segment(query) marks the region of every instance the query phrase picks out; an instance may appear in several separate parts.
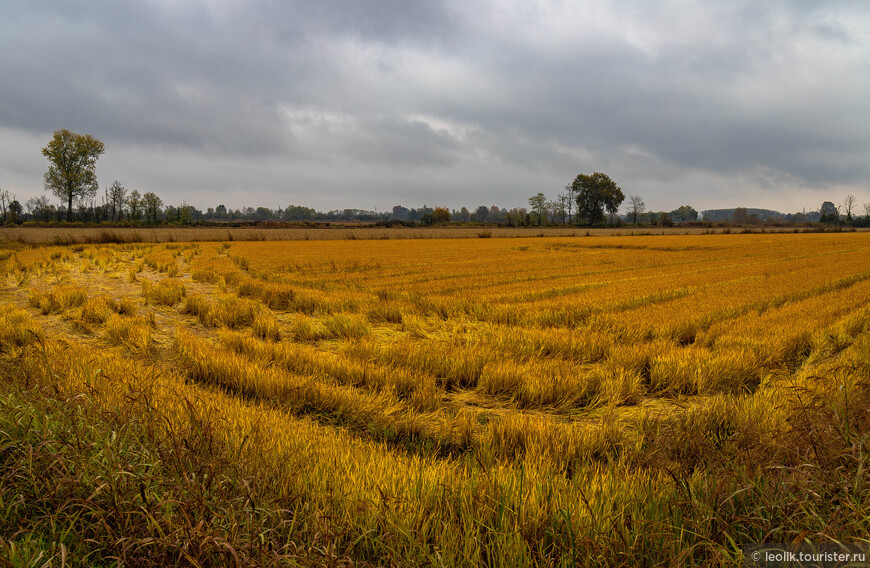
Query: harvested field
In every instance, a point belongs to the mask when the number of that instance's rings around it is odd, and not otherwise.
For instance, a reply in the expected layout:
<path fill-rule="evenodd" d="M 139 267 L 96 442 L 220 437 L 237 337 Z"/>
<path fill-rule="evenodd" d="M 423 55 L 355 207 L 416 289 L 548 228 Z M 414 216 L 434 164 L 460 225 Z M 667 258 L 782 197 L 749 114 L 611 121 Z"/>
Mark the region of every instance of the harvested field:
<path fill-rule="evenodd" d="M 405 229 L 358 229 L 390 237 L 320 239 L 313 229 L 308 240 L 241 239 L 216 243 L 191 228 L 164 237 L 142 234 L 143 239 L 180 242 L 11 246 L 0 251 L 0 381 L 0 511 L 0 555 L 83 566 L 114 557 L 125 565 L 383 565 L 406 566 L 739 565 L 742 543 L 809 541 L 867 542 L 870 494 L 865 478 L 870 433 L 870 234 L 825 234 L 551 235 L 519 241 L 493 228 L 491 238 L 456 238 L 464 229 L 440 229 L 421 238 Z"/>

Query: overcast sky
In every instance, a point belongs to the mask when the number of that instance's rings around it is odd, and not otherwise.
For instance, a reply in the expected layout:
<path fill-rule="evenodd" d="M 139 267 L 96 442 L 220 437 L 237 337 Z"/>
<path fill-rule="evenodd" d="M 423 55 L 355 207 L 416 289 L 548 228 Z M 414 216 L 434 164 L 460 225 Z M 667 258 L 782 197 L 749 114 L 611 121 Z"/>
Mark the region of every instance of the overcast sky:
<path fill-rule="evenodd" d="M 154 192 L 172 204 L 284 207 L 292 203 L 324 210 L 347 207 L 384 210 L 398 204 L 409 206 L 527 206 L 528 197 L 540 191 L 552 199 L 579 173 L 606 172 L 630 195 L 637 194 L 655 211 L 689 204 L 698 209 L 743 206 L 793 211 L 817 209 L 823 200 L 839 202 L 850 192 L 862 203 L 870 201 L 870 7 L 864 2 L 660 0 L 538 1 L 478 0 L 92 0 L 4 1 L 0 23 L 0 185 L 24 200 L 43 193 L 42 178 L 48 164 L 41 151 L 57 128 L 92 134 L 104 142 L 107 150 L 96 164 L 101 186 L 118 179 L 128 188 Z"/>

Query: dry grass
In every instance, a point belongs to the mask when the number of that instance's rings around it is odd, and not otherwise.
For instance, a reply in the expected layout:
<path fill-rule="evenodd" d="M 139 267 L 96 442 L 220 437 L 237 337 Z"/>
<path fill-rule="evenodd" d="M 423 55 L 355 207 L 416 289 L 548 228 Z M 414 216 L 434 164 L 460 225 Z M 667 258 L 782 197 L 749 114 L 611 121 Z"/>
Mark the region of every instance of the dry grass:
<path fill-rule="evenodd" d="M 142 294 L 146 304 L 150 303 L 173 306 L 181 302 L 187 295 L 186 287 L 182 281 L 174 278 L 167 278 L 157 282 L 156 284 L 146 280 L 142 280 Z"/>
<path fill-rule="evenodd" d="M 520 246 L 494 233 L 490 239 L 380 240 L 83 245 L 12 249 L 0 258 L 3 308 L 0 313 L 0 504 L 0 556 L 17 565 L 169 565 L 393 565 L 402 566 L 739 565 L 741 542 L 860 541 L 870 530 L 870 493 L 864 480 L 870 424 L 870 239 L 864 234 L 544 237 Z"/>
<path fill-rule="evenodd" d="M 339 240 L 461 238 L 572 237 L 626 235 L 690 235 L 733 232 L 732 228 L 612 228 L 560 227 L 529 227 L 525 228 L 479 227 L 384 228 L 371 225 L 350 225 L 318 228 L 200 227 L 83 228 L 67 227 L 47 228 L 25 227 L 0 227 L 0 242 L 31 244 L 51 244 L 58 245 L 116 243 L 141 243 L 208 242 L 314 240 Z M 770 227 L 756 230 L 768 233 L 806 231 L 812 232 L 816 229 L 802 229 Z"/>

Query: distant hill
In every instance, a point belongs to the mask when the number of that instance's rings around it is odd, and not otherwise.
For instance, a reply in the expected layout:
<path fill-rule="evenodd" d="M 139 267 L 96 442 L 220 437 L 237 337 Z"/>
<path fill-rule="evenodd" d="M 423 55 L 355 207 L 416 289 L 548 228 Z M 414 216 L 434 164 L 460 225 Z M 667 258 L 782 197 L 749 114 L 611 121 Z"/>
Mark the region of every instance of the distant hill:
<path fill-rule="evenodd" d="M 701 213 L 701 219 L 705 221 L 729 221 L 733 220 L 735 208 L 728 208 L 726 209 L 718 209 L 706 210 Z M 761 220 L 770 220 L 784 218 L 787 216 L 782 213 L 774 210 L 751 208 L 746 208 L 747 215 L 756 217 Z"/>

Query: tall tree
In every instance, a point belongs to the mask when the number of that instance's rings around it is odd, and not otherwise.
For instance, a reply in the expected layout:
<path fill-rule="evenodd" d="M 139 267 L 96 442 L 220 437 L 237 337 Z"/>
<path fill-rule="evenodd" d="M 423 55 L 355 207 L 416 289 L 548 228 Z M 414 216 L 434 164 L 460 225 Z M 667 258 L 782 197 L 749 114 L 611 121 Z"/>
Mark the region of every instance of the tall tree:
<path fill-rule="evenodd" d="M 579 174 L 571 185 L 575 193 L 578 207 L 577 214 L 588 221 L 591 226 L 603 221 L 605 208 L 610 213 L 612 223 L 612 216 L 618 209 L 625 197 L 620 187 L 607 175 L 596 171 L 593 175 Z"/>
<path fill-rule="evenodd" d="M 0 189 L 0 224 L 5 224 L 7 219 L 8 209 L 9 204 L 16 198 L 10 194 L 8 190 L 4 189 Z"/>
<path fill-rule="evenodd" d="M 163 204 L 162 199 L 152 192 L 146 192 L 142 197 L 142 206 L 144 210 L 146 222 L 150 224 L 157 224 L 160 211 Z"/>
<path fill-rule="evenodd" d="M 633 195 L 628 198 L 630 203 L 628 212 L 632 215 L 632 223 L 637 224 L 638 215 L 643 214 L 646 210 L 646 206 L 642 198 L 638 195 Z"/>
<path fill-rule="evenodd" d="M 127 190 L 117 179 L 108 189 L 108 203 L 112 221 L 116 221 L 116 215 L 118 221 L 122 220 L 123 208 L 126 202 Z"/>
<path fill-rule="evenodd" d="M 837 207 L 831 201 L 826 201 L 822 203 L 820 210 L 820 222 L 825 223 L 833 223 L 839 220 L 839 211 Z"/>
<path fill-rule="evenodd" d="M 610 226 L 613 226 L 613 217 L 618 213 L 619 207 L 625 198 L 623 192 L 617 186 L 616 191 L 617 193 L 611 194 L 605 201 L 605 208 L 609 216 L 609 222 Z"/>
<path fill-rule="evenodd" d="M 23 207 L 17 200 L 13 200 L 9 205 L 9 221 L 13 223 L 18 223 L 20 218 L 23 211 Z"/>
<path fill-rule="evenodd" d="M 67 202 L 67 221 L 72 220 L 72 205 L 74 199 L 80 199 L 95 195 L 98 187 L 95 171 L 96 160 L 105 150 L 103 143 L 89 134 L 80 135 L 65 129 L 54 131 L 54 137 L 42 151 L 43 155 L 48 158 L 50 165 L 44 176 L 44 187 L 60 199 Z"/>
<path fill-rule="evenodd" d="M 852 220 L 852 210 L 856 207 L 857 203 L 857 198 L 852 194 L 848 194 L 844 200 L 842 206 L 845 211 L 846 215 L 846 220 L 851 223 Z"/>
<path fill-rule="evenodd" d="M 564 186 L 567 198 L 567 217 L 569 222 L 571 222 L 573 215 L 573 206 L 576 201 L 574 186 L 573 184 L 568 184 Z"/>
<path fill-rule="evenodd" d="M 483 205 L 480 205 L 475 211 L 473 215 L 475 221 L 480 222 L 485 222 L 490 214 L 490 209 Z"/>
<path fill-rule="evenodd" d="M 407 221 L 409 218 L 410 209 L 400 205 L 395 205 L 392 209 L 391 218 L 397 220 L 403 221 Z M 296 207 L 291 205 L 290 208 Z"/>
<path fill-rule="evenodd" d="M 132 221 L 138 221 L 141 213 L 141 208 L 143 204 L 141 196 L 138 190 L 134 189 L 130 193 L 127 199 L 128 211 L 128 218 Z"/>
<path fill-rule="evenodd" d="M 567 212 L 568 194 L 559 194 L 555 200 L 551 201 L 549 205 L 552 217 L 552 222 L 555 223 L 556 219 L 560 219 L 563 226 L 566 222 Z"/>
<path fill-rule="evenodd" d="M 537 218 L 537 225 L 541 225 L 547 205 L 547 200 L 545 195 L 541 192 L 529 198 L 528 201 L 531 208 L 535 213 Z"/>

